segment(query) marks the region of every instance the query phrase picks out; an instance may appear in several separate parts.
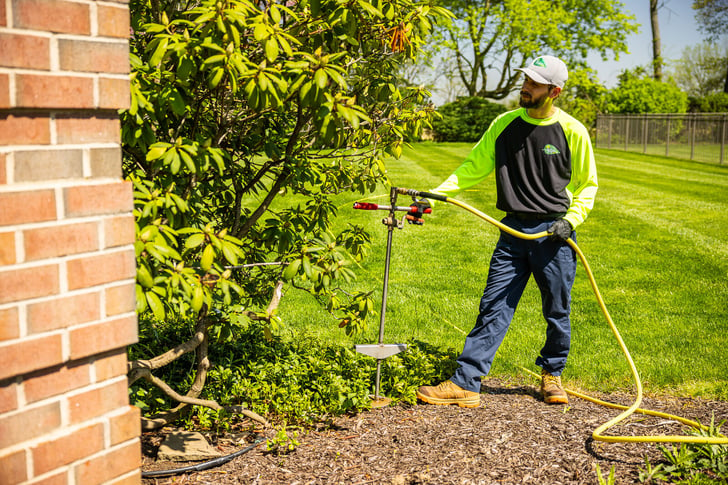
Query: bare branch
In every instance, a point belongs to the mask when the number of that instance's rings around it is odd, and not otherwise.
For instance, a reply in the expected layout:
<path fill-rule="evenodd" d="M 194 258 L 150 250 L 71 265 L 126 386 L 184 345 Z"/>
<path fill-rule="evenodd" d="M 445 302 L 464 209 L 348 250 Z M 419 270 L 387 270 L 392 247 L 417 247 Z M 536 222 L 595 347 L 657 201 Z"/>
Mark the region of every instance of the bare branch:
<path fill-rule="evenodd" d="M 129 384 L 131 385 L 144 375 L 145 371 L 150 372 L 165 366 L 174 361 L 185 354 L 195 350 L 202 342 L 205 338 L 207 327 L 211 322 L 205 318 L 201 318 L 196 328 L 192 338 L 160 355 L 148 360 L 140 359 L 127 363 Z"/>
<path fill-rule="evenodd" d="M 238 412 L 267 426 L 267 421 L 255 413 L 240 406 L 235 406 L 224 408 L 214 400 L 198 399 L 201 393 L 205 383 L 210 364 L 208 357 L 208 338 L 209 318 L 201 317 L 197 327 L 196 337 L 201 333 L 202 337 L 197 346 L 197 370 L 194 381 L 186 395 L 181 395 L 164 381 L 153 375 L 151 367 L 135 367 L 134 372 L 136 379 L 143 378 L 159 388 L 169 397 L 180 403 L 173 409 L 159 413 L 150 418 L 143 418 L 141 427 L 145 430 L 158 429 L 180 418 L 182 414 L 189 411 L 190 406 L 196 405 L 210 408 L 216 410 L 228 409 L 232 412 Z M 271 304 L 275 301 L 276 308 L 281 297 L 275 294 Z"/>
<path fill-rule="evenodd" d="M 166 382 L 151 374 L 151 371 L 145 370 L 142 376 L 143 378 L 156 386 L 171 398 L 181 403 L 192 405 L 196 405 L 208 407 L 217 410 L 223 409 L 216 401 L 195 398 L 180 394 L 170 387 Z"/>
<path fill-rule="evenodd" d="M 253 226 L 268 208 L 273 199 L 274 199 L 290 175 L 290 169 L 284 168 L 281 172 L 265 198 L 239 231 L 235 235 L 239 238 L 246 234 Z"/>

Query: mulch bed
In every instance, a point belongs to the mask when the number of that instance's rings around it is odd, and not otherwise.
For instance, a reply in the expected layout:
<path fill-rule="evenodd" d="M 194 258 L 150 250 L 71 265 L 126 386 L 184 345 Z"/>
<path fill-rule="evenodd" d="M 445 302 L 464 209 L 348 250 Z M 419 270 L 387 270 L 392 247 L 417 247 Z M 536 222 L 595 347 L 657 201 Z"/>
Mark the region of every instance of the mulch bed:
<path fill-rule="evenodd" d="M 571 397 L 570 406 L 548 406 L 539 399 L 535 386 L 514 386 L 506 382 L 490 378 L 484 381 L 480 408 L 462 409 L 455 406 L 397 405 L 337 418 L 327 425 L 299 432 L 296 449 L 286 454 L 267 453 L 264 443 L 229 462 L 213 469 L 163 478 L 145 478 L 142 483 L 159 485 L 185 483 L 208 484 L 380 484 L 403 485 L 426 484 L 597 484 L 596 465 L 600 466 L 604 478 L 614 466 L 617 483 L 639 483 L 638 476 L 647 456 L 654 465 L 662 459 L 657 443 L 606 443 L 593 441 L 590 436 L 596 427 L 617 415 L 619 411 Z M 718 423 L 728 418 L 728 402 L 664 397 L 645 397 L 641 407 L 689 418 L 708 425 L 713 415 Z M 609 434 L 640 435 L 685 434 L 686 426 L 660 418 L 632 415 L 628 421 L 610 430 Z M 190 464 L 154 461 L 156 450 L 166 431 L 143 434 L 143 471 L 178 468 Z M 225 454 L 242 448 L 224 435 L 208 435 L 208 439 Z M 253 430 L 251 424 L 244 441 L 253 442 L 255 436 L 273 438 L 274 430 Z M 624 405 L 632 405 L 632 396 L 594 396 Z"/>

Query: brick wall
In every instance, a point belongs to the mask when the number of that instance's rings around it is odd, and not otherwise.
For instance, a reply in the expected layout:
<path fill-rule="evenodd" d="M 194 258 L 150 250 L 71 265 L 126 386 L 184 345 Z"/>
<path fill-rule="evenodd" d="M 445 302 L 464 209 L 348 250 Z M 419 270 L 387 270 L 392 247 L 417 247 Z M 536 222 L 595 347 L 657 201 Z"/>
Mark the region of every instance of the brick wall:
<path fill-rule="evenodd" d="M 129 105 L 128 62 L 129 11 L 126 0 L 0 0 L 0 484 L 31 483 L 82 485 L 101 483 L 140 484 L 139 411 L 128 404 L 125 347 L 137 340 L 134 292 L 135 262 L 133 246 L 132 189 L 121 177 L 120 125 L 117 110 Z"/>

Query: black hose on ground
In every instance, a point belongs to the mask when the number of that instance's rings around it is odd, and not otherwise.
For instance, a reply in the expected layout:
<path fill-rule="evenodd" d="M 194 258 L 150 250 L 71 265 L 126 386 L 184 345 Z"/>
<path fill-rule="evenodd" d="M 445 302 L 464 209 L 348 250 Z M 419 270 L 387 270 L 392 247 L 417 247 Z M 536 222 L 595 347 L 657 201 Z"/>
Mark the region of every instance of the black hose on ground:
<path fill-rule="evenodd" d="M 189 472 L 197 472 L 220 466 L 250 451 L 265 440 L 260 439 L 245 448 L 224 456 L 198 464 L 175 469 L 142 472 L 142 478 L 151 478 L 166 477 Z"/>

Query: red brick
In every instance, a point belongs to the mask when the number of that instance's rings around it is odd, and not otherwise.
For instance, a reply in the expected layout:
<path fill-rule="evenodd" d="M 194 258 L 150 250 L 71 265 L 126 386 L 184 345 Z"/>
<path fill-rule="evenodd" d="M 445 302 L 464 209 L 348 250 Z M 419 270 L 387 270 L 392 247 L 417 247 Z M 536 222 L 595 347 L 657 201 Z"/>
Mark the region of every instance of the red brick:
<path fill-rule="evenodd" d="M 114 73 L 123 74 L 128 73 L 130 69 L 128 41 L 102 42 L 81 40 L 61 39 L 58 42 L 60 69 L 65 71 Z"/>
<path fill-rule="evenodd" d="M 75 468 L 75 475 L 76 483 L 87 485 L 93 485 L 100 484 L 138 469 L 141 465 L 141 447 L 138 441 L 110 450 L 109 453 L 91 459 L 86 462 L 79 465 Z"/>
<path fill-rule="evenodd" d="M 47 116 L 39 115 L 19 115 L 7 114 L 5 115 L 0 115 L 0 145 L 45 145 L 50 144 L 50 121 Z"/>
<path fill-rule="evenodd" d="M 99 249 L 98 222 L 83 222 L 81 223 L 69 224 L 32 229 L 23 231 L 23 237 L 26 261 L 30 261 L 94 251 Z"/>
<path fill-rule="evenodd" d="M 68 284 L 71 290 L 75 289 L 86 288 L 94 286 L 118 281 L 135 277 L 136 273 L 135 257 L 133 249 L 132 250 L 120 251 L 70 260 L 67 262 Z"/>
<path fill-rule="evenodd" d="M 91 185 L 83 185 L 66 188 L 64 192 L 66 217 L 74 217 L 94 215 L 109 215 L 133 211 L 133 195 L 131 182 L 119 181 L 115 183 Z"/>
<path fill-rule="evenodd" d="M 98 36 L 112 37 L 124 39 L 128 39 L 130 35 L 130 13 L 128 7 L 124 6 L 117 6 L 97 5 L 97 14 Z"/>
<path fill-rule="evenodd" d="M 120 138 L 120 120 L 118 116 L 108 117 L 99 117 L 95 116 L 87 117 L 80 117 L 77 115 L 70 115 L 56 117 L 57 143 L 62 144 L 75 144 L 101 142 L 118 142 Z"/>
<path fill-rule="evenodd" d="M 27 312 L 27 324 L 29 334 L 35 334 L 61 328 L 65 328 L 80 324 L 91 322 L 100 318 L 100 295 L 96 292 L 67 296 L 62 296 L 49 300 L 29 305 Z"/>
<path fill-rule="evenodd" d="M 35 150 L 19 151 L 15 153 L 14 162 L 14 182 L 33 182 L 77 178 L 83 177 L 83 152 L 79 149 L 52 149 L 48 150 Z"/>
<path fill-rule="evenodd" d="M 35 373 L 25 377 L 23 381 L 23 386 L 26 402 L 31 403 L 36 402 L 49 397 L 55 396 L 87 386 L 91 383 L 90 374 L 90 364 L 86 362 L 55 367 Z"/>
<path fill-rule="evenodd" d="M 0 2 L 0 26 L 4 26 L 3 27 L 8 25 L 7 18 L 7 14 L 5 2 Z"/>
<path fill-rule="evenodd" d="M 12 307 L 0 310 L 0 341 L 14 339 L 20 337 L 19 324 L 19 315 L 17 307 Z"/>
<path fill-rule="evenodd" d="M 59 293 L 59 270 L 57 265 L 46 265 L 44 266 L 0 271 L 0 303 L 6 303 L 39 297 L 47 296 Z"/>
<path fill-rule="evenodd" d="M 72 395 L 67 395 L 71 423 L 75 424 L 95 418 L 111 412 L 119 408 L 128 406 L 128 391 L 126 378 L 88 391 Z"/>
<path fill-rule="evenodd" d="M 13 377 L 60 364 L 63 358 L 62 351 L 62 341 L 60 335 L 51 335 L 43 337 L 10 342 L 0 346 L 0 380 Z M 0 432 L 0 441 L 2 441 L 2 432 Z"/>
<path fill-rule="evenodd" d="M 5 381 L 0 387 L 0 414 L 6 413 L 15 410 L 18 406 L 17 391 L 18 385 L 13 381 Z"/>
<path fill-rule="evenodd" d="M 6 154 L 4 153 L 0 153 L 0 185 L 3 185 L 7 184 L 6 160 Z"/>
<path fill-rule="evenodd" d="M 106 288 L 105 293 L 106 306 L 105 309 L 107 316 L 111 316 L 135 311 L 136 307 L 136 303 L 135 284 L 133 283 Z"/>
<path fill-rule="evenodd" d="M 27 481 L 27 472 L 26 455 L 24 450 L 19 450 L 21 451 L 12 452 L 4 456 L 0 456 L 0 483 L 7 484 L 15 484 Z"/>
<path fill-rule="evenodd" d="M 46 70 L 50 69 L 50 38 L 31 35 L 24 35 L 16 33 L 0 33 L 0 66 Z"/>
<path fill-rule="evenodd" d="M 138 485 L 142 482 L 141 474 L 141 470 L 137 469 L 131 472 L 131 473 L 108 482 L 108 485 Z"/>
<path fill-rule="evenodd" d="M 110 148 L 94 148 L 90 149 L 91 178 L 108 178 L 121 179 L 122 175 L 121 164 L 121 148 L 117 146 Z"/>
<path fill-rule="evenodd" d="M 11 0 L 14 23 L 15 28 L 20 28 L 54 32 L 90 35 L 90 20 L 89 5 L 85 3 L 57 0 Z"/>
<path fill-rule="evenodd" d="M 2 232 L 0 235 L 0 266 L 13 264 L 17 262 L 15 240 L 15 232 Z"/>
<path fill-rule="evenodd" d="M 119 318 L 94 324 L 83 326 L 70 331 L 71 359 L 77 359 L 124 347 L 132 344 L 137 341 L 137 324 L 136 315 Z"/>
<path fill-rule="evenodd" d="M 0 450 L 7 447 L 27 441 L 32 440 L 57 429 L 61 426 L 61 413 L 60 404 L 57 400 L 44 405 L 32 408 L 26 408 L 19 412 L 11 415 L 0 416 Z"/>
<path fill-rule="evenodd" d="M 56 208 L 55 195 L 53 190 L 39 190 L 37 191 L 0 193 L 0 207 L 2 207 L 2 211 L 0 211 L 0 227 L 3 226 L 37 222 L 56 220 Z"/>
<path fill-rule="evenodd" d="M 103 450 L 104 446 L 104 431 L 101 423 L 79 429 L 62 437 L 44 442 L 32 448 L 34 476 L 40 475 L 89 456 Z"/>
<path fill-rule="evenodd" d="M 132 439 L 140 436 L 141 432 L 141 413 L 139 408 L 130 405 L 122 414 L 110 418 L 110 441 L 112 446 Z"/>
<path fill-rule="evenodd" d="M 16 107 L 28 108 L 94 108 L 93 79 L 88 77 L 56 75 L 16 74 Z"/>
<path fill-rule="evenodd" d="M 135 227 L 133 215 L 131 213 L 120 216 L 111 217 L 104 219 L 104 243 L 106 248 L 114 247 L 131 244 L 135 243 Z"/>
<path fill-rule="evenodd" d="M 10 94 L 9 79 L 9 75 L 4 73 L 0 73 L 0 109 L 9 108 L 10 106 Z"/>
<path fill-rule="evenodd" d="M 61 469 L 61 470 L 52 475 L 47 475 L 40 479 L 34 480 L 27 485 L 69 485 L 68 475 L 68 471 Z M 138 483 L 134 485 L 139 485 Z"/>
<path fill-rule="evenodd" d="M 104 77 L 100 77 L 98 82 L 99 88 L 99 108 L 110 109 L 126 109 L 130 107 L 130 87 L 128 79 L 124 79 Z"/>
<path fill-rule="evenodd" d="M 127 364 L 126 349 L 122 348 L 100 356 L 97 356 L 93 363 L 96 377 L 96 382 L 100 382 L 127 374 Z"/>

